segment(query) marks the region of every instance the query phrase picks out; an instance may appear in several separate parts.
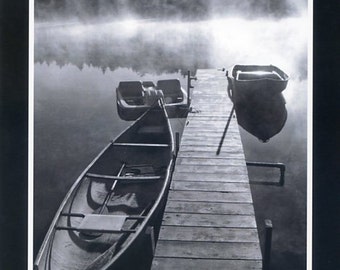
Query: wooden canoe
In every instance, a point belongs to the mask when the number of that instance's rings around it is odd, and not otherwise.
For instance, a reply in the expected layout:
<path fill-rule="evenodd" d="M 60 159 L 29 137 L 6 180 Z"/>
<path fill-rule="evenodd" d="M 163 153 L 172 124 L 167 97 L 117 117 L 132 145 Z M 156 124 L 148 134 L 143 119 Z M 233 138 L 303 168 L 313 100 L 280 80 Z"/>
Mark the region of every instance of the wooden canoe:
<path fill-rule="evenodd" d="M 172 133 L 167 115 L 163 104 L 160 100 L 157 105 L 151 108 L 146 112 L 117 138 L 106 146 L 78 178 L 66 196 L 55 216 L 40 249 L 34 264 L 34 270 L 55 270 L 67 269 L 74 270 L 123 269 L 127 268 L 127 263 L 145 237 L 145 233 L 148 227 L 153 225 L 162 213 L 161 209 L 164 207 L 174 162 L 174 149 Z"/>

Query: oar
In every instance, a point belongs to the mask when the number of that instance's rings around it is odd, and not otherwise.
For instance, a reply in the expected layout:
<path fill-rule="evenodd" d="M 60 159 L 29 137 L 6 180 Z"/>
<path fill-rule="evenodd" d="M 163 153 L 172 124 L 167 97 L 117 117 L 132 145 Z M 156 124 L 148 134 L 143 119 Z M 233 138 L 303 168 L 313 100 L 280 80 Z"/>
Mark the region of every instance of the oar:
<path fill-rule="evenodd" d="M 118 180 L 115 180 L 105 198 L 101 206 L 94 211 L 93 214 L 103 214 L 104 211 L 108 203 L 112 193 L 115 188 L 115 187 L 118 182 Z M 89 232 L 83 231 L 85 232 L 80 232 L 81 235 L 93 238 L 96 238 L 103 234 L 101 233 L 93 232 Z M 123 170 L 126 164 L 127 163 L 123 163 L 117 175 L 117 176 L 121 176 Z"/>
<path fill-rule="evenodd" d="M 118 180 L 115 180 L 105 198 L 103 203 L 99 209 L 98 214 L 102 214 L 107 204 L 108 203 L 112 193 L 115 188 L 115 187 L 118 182 Z M 117 175 L 117 176 L 121 176 L 123 170 L 126 164 L 127 163 L 123 163 L 123 164 L 120 169 Z M 97 212 L 96 210 L 95 212 Z"/>

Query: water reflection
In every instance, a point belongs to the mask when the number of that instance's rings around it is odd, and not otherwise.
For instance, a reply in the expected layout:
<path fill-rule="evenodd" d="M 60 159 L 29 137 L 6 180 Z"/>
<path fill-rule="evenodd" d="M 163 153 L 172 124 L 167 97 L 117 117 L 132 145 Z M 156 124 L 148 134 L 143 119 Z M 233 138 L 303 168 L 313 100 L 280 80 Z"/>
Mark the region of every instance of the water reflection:
<path fill-rule="evenodd" d="M 282 129 L 287 119 L 287 111 L 285 107 L 285 99 L 281 93 L 272 96 L 268 96 L 264 99 L 255 97 L 255 99 L 236 104 L 235 108 L 239 125 L 263 142 L 268 142 L 270 138 L 279 133 Z"/>
<path fill-rule="evenodd" d="M 104 72 L 108 69 L 113 71 L 120 67 L 127 67 L 140 74 L 153 73 L 159 74 L 166 73 L 176 73 L 180 71 L 184 74 L 189 69 L 195 71 L 198 67 L 203 68 L 209 67 L 209 63 L 211 47 L 211 35 L 206 29 L 200 28 L 193 23 L 173 24 L 162 24 L 158 22 L 142 21 L 134 21 L 130 20 L 126 22 L 117 22 L 88 25 L 78 25 L 50 27 L 36 25 L 36 32 L 35 61 L 41 63 L 45 62 L 50 63 L 54 61 L 61 67 L 70 63 L 81 69 L 86 65 L 101 68 Z"/>

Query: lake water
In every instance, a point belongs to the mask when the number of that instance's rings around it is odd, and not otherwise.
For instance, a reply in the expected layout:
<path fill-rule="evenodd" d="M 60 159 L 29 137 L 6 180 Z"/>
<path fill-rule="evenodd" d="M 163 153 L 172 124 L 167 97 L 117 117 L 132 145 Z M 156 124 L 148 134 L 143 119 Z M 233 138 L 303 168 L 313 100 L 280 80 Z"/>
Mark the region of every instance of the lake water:
<path fill-rule="evenodd" d="M 272 219 L 274 227 L 272 250 L 272 269 L 305 269 L 306 242 L 307 124 L 307 37 L 308 29 L 306 16 L 275 20 L 246 20 L 238 18 L 230 18 L 197 22 L 174 22 L 170 23 L 149 20 L 110 22 L 94 24 L 55 24 L 41 23 L 35 25 L 35 56 L 34 141 L 35 145 L 34 160 L 34 255 L 36 255 L 54 215 L 66 193 L 78 176 L 107 143 L 132 123 L 120 120 L 116 112 L 115 89 L 121 80 L 150 80 L 155 81 L 167 78 L 178 78 L 186 89 L 186 79 L 183 75 L 190 69 L 194 74 L 197 69 L 229 67 L 235 64 L 274 64 L 290 75 L 290 80 L 284 94 L 288 116 L 287 122 L 282 131 L 267 143 L 263 143 L 240 128 L 247 161 L 281 162 L 286 164 L 286 182 L 284 187 L 252 185 L 252 192 L 261 241 L 263 234 L 263 223 L 265 218 Z M 250 180 L 277 180 L 279 175 L 278 171 L 261 168 L 249 168 Z M 185 119 L 171 119 L 174 129 L 180 131 L 184 126 Z"/>

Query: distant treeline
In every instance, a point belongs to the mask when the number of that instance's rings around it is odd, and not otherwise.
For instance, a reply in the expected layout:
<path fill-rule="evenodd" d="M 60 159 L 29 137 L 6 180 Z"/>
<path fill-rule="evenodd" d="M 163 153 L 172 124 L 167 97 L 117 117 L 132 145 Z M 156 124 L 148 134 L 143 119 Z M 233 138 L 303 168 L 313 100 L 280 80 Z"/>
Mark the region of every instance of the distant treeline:
<path fill-rule="evenodd" d="M 238 1 L 232 0 L 135 0 L 35 0 L 35 16 L 37 20 L 70 19 L 88 20 L 102 18 L 109 16 L 118 18 L 128 16 L 155 19 L 171 19 L 192 20 L 205 19 L 214 16 L 242 15 L 244 17 L 251 17 L 266 16 L 283 17 L 297 12 L 298 6 L 296 2 L 305 5 L 307 0 L 298 0 L 294 1 L 288 0 L 240 0 Z"/>

